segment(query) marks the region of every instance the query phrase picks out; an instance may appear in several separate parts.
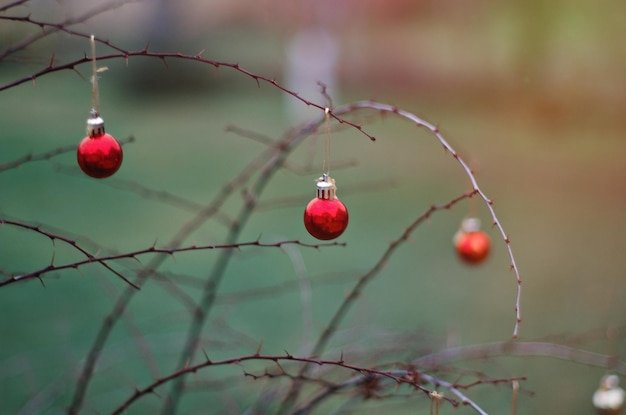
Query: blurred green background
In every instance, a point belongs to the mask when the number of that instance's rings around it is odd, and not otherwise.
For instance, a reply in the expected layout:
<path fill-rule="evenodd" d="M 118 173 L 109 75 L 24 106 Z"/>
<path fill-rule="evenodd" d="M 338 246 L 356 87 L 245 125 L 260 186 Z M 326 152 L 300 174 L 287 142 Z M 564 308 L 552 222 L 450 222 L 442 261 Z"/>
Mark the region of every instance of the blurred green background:
<path fill-rule="evenodd" d="M 371 98 L 400 106 L 436 124 L 474 170 L 510 238 L 523 283 L 521 340 L 545 339 L 603 353 L 614 349 L 623 356 L 623 334 L 613 346 L 606 340 L 605 329 L 624 325 L 625 214 L 626 169 L 623 162 L 626 97 L 626 59 L 622 39 L 626 38 L 626 5 L 622 2 L 561 1 L 543 2 L 356 0 L 289 3 L 267 0 L 250 4 L 244 1 L 129 2 L 70 27 L 80 33 L 93 33 L 124 49 L 179 52 L 233 63 L 282 83 L 290 82 L 289 50 L 298 34 L 308 29 L 315 40 L 330 40 L 334 51 L 314 55 L 316 43 L 297 50 L 308 68 L 337 53 L 326 80 L 335 105 Z M 267 148 L 264 144 L 225 131 L 231 125 L 277 139 L 298 122 L 321 115 L 282 92 L 227 68 L 215 69 L 201 63 L 139 58 L 101 62 L 101 111 L 109 132 L 120 139 L 133 135 L 137 141 L 124 147 L 124 165 L 112 179 L 97 181 L 81 175 L 72 152 L 45 161 L 28 163 L 0 174 L 2 216 L 38 225 L 77 240 L 93 252 L 130 251 L 165 244 L 194 213 L 119 187 L 131 183 L 205 204 L 248 163 Z M 431 135 L 403 120 L 363 112 L 351 117 L 379 139 L 374 143 L 352 129 L 340 128 L 332 134 L 332 163 L 357 162 L 351 168 L 332 168 L 341 196 L 351 215 L 348 231 L 340 238 L 348 247 L 290 251 L 245 248 L 236 254 L 221 287 L 219 301 L 204 332 L 203 347 L 215 359 L 253 353 L 261 340 L 267 354 L 306 353 L 358 276 L 373 266 L 391 241 L 432 204 L 444 203 L 470 189 L 462 170 Z M 492 229 L 493 253 L 486 265 L 469 269 L 456 260 L 451 241 L 463 217 L 471 213 L 490 223 L 485 206 L 477 199 L 436 214 L 413 234 L 360 297 L 324 356 L 367 365 L 404 361 L 447 347 L 509 340 L 513 328 L 516 285 L 504 243 Z M 101 323 L 125 284 L 99 265 L 88 266 L 44 276 L 45 288 L 36 280 L 0 288 L 0 413 L 59 413 L 69 404 L 77 374 Z M 151 281 L 133 298 L 128 319 L 117 325 L 108 341 L 87 397 L 84 413 L 108 413 L 138 387 L 173 371 L 188 328 L 189 312 L 161 286 Z M 80 142 L 90 106 L 89 64 L 76 69 L 50 74 L 0 93 L 1 163 Z M 495 378 L 527 376 L 518 413 L 592 414 L 591 396 L 605 370 L 544 358 L 500 358 L 457 364 Z M 303 175 L 285 168 L 274 177 L 240 241 L 298 239 L 312 243 L 302 224 L 302 210 L 314 194 L 313 180 L 322 172 L 322 135 L 309 139 L 288 159 L 290 167 L 314 166 Z M 266 383 L 243 377 L 241 366 L 205 370 L 181 407 L 181 413 L 242 413 L 268 387 L 289 384 L 284 378 Z M 82 258 L 69 246 L 5 225 L 0 228 L 0 271 L 13 275 Z M 90 49 L 85 39 L 58 32 L 0 60 L 1 86 L 45 68 L 53 54 L 58 64 L 78 59 Z M 54 22 L 88 13 L 101 2 L 31 2 L 3 13 Z M 373 400 L 356 407 L 359 413 L 427 413 L 431 403 L 422 395 L 400 390 L 412 398 Z M 179 253 L 159 270 L 200 278 L 207 276 L 217 251 Z M 510 387 L 486 385 L 466 392 L 489 413 L 510 413 Z M 1 21 L 1 49 L 42 30 L 31 24 Z M 228 228 L 217 219 L 196 230 L 185 244 L 221 243 Z M 293 262 L 305 267 L 313 288 L 310 314 L 304 311 Z M 293 87 L 309 100 L 325 105 L 314 77 Z M 153 413 L 162 404 L 159 398 L 148 395 L 127 413 Z M 292 289 L 248 296 L 236 294 L 285 283 Z M 223 211 L 232 220 L 243 200 L 237 193 Z M 115 268 L 131 274 L 140 265 L 131 260 L 112 263 Z M 319 413 L 338 413 L 347 395 L 319 409 Z M 474 413 L 470 408 L 443 406 L 440 413 Z M 196 300 L 201 293 L 196 282 L 181 287 Z M 151 357 L 137 347 L 142 341 L 150 347 Z M 99 44 L 98 55 L 115 53 Z"/>

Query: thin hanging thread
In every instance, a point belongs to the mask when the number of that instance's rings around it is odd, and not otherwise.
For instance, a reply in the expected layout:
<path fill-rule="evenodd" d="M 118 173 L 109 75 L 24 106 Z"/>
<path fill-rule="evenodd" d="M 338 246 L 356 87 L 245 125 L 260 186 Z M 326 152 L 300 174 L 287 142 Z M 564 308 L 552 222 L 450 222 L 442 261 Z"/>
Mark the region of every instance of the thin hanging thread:
<path fill-rule="evenodd" d="M 92 110 L 99 114 L 99 103 L 98 80 L 97 76 L 98 70 L 97 71 L 96 53 L 95 36 L 91 35 L 90 39 L 92 59 L 92 80 L 91 78 L 92 86 Z"/>
<path fill-rule="evenodd" d="M 513 415 L 517 415 L 518 398 L 519 390 L 519 383 L 517 380 L 513 380 L 512 383 L 512 410 L 511 414 Z"/>
<path fill-rule="evenodd" d="M 432 391 L 430 394 L 431 403 L 430 410 L 430 415 L 439 415 L 440 403 L 444 396 L 440 393 L 436 391 Z"/>
<path fill-rule="evenodd" d="M 322 170 L 330 177 L 330 158 L 331 148 L 330 137 L 331 133 L 330 126 L 330 108 L 326 107 L 325 110 L 325 125 L 326 131 L 324 155 L 323 166 Z"/>
<path fill-rule="evenodd" d="M 607 317 L 610 319 L 608 325 L 607 323 L 606 336 L 607 343 L 606 348 L 607 352 L 605 353 L 610 357 L 609 363 L 607 368 L 609 372 L 615 371 L 618 362 L 617 355 L 617 344 L 619 336 L 619 330 L 617 326 L 611 321 L 611 317 Z M 609 314 L 611 314 L 610 311 L 614 308 L 615 298 L 614 294 L 617 290 L 611 290 L 608 295 L 607 301 Z M 616 286 L 615 282 L 617 274 L 614 274 L 612 279 L 614 283 L 609 285 Z"/>

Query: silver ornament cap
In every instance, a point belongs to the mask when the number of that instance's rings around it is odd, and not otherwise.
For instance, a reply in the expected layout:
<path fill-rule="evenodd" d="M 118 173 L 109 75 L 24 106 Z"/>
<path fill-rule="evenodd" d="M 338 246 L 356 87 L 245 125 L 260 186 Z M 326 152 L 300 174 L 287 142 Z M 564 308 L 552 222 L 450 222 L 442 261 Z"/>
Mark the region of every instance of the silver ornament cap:
<path fill-rule="evenodd" d="M 330 177 L 326 172 L 321 177 L 317 179 L 317 197 L 320 199 L 327 200 L 336 199 L 336 189 L 335 180 Z"/>
<path fill-rule="evenodd" d="M 90 113 L 90 116 L 87 120 L 87 125 L 86 127 L 88 137 L 96 137 L 101 136 L 105 134 L 104 121 L 100 116 L 98 112 L 93 108 Z"/>
<path fill-rule="evenodd" d="M 481 227 L 481 223 L 480 219 L 472 217 L 468 218 L 466 218 L 462 220 L 461 226 L 461 230 L 467 233 L 475 232 L 479 231 Z"/>

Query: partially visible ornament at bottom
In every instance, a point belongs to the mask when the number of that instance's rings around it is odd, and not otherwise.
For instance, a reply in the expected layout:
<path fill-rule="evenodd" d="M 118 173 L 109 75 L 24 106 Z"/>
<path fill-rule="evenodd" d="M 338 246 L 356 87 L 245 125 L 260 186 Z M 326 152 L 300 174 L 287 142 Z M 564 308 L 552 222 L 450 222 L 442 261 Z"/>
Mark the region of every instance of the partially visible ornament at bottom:
<path fill-rule="evenodd" d="M 105 133 L 104 122 L 96 110 L 92 110 L 89 118 L 87 121 L 87 136 L 79 144 L 77 150 L 77 160 L 80 167 L 84 173 L 93 178 L 105 178 L 114 174 L 120 167 L 122 163 L 123 157 L 122 147 L 114 137 L 109 134 Z"/>
<path fill-rule="evenodd" d="M 491 243 L 490 237 L 486 233 L 480 229 L 480 220 L 476 218 L 467 218 L 462 221 L 460 228 L 454 236 L 454 243 L 456 251 L 460 259 L 469 264 L 479 264 L 486 260 L 490 251 Z"/>
<path fill-rule="evenodd" d="M 347 208 L 336 196 L 336 190 L 335 181 L 326 173 L 317 180 L 317 196 L 309 202 L 304 211 L 304 225 L 308 232 L 314 237 L 321 240 L 329 240 L 337 238 L 344 232 L 347 227 L 349 219 Z"/>
<path fill-rule="evenodd" d="M 617 375 L 613 374 L 609 374 L 604 376 L 601 380 L 599 388 L 593 393 L 592 402 L 598 414 L 605 415 L 616 415 L 622 413 L 622 412 L 626 398 L 626 392 L 619 385 L 619 379 Z"/>

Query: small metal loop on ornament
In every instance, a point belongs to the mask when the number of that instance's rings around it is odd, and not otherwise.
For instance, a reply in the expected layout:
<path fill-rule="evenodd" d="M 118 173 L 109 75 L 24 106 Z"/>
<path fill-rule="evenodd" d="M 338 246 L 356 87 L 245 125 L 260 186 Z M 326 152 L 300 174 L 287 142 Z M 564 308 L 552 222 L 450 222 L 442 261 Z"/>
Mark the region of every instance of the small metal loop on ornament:
<path fill-rule="evenodd" d="M 100 136 L 105 134 L 104 121 L 99 115 L 95 109 L 91 109 L 90 116 L 87 120 L 87 135 L 90 137 L 95 137 Z"/>
<path fill-rule="evenodd" d="M 317 184 L 317 197 L 321 199 L 328 200 L 336 198 L 336 190 L 335 181 L 326 173 L 324 173 L 323 176 L 318 179 Z"/>

